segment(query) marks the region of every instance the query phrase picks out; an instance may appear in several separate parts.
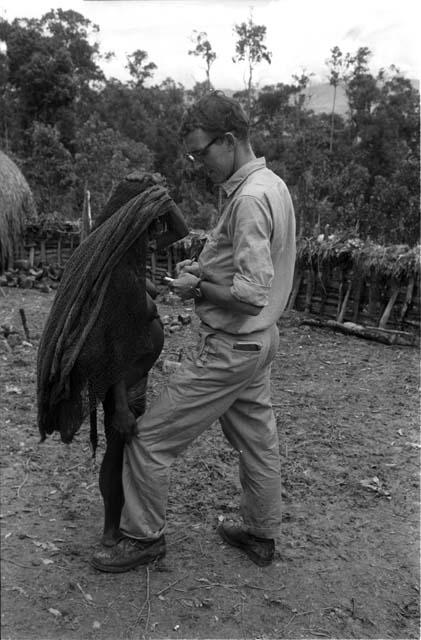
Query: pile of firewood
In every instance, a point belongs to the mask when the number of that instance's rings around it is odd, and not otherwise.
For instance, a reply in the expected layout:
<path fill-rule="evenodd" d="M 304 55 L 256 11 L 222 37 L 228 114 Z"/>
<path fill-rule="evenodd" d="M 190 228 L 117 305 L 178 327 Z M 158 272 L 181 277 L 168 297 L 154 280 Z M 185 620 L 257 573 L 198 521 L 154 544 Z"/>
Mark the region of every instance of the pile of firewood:
<path fill-rule="evenodd" d="M 29 260 L 15 260 L 14 267 L 0 275 L 0 287 L 17 287 L 25 289 L 37 289 L 45 293 L 48 293 L 57 288 L 63 272 L 63 268 L 59 266 L 48 265 L 38 268 L 32 267 Z"/>

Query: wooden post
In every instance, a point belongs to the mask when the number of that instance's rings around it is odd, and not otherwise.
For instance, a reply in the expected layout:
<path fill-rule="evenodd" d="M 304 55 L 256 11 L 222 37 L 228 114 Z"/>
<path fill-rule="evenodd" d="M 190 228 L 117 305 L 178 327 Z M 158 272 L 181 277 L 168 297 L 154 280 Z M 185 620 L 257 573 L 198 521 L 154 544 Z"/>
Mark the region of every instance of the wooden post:
<path fill-rule="evenodd" d="M 167 271 L 172 277 L 173 271 L 173 251 L 171 246 L 170 245 L 167 249 Z"/>
<path fill-rule="evenodd" d="M 321 291 L 320 298 L 319 314 L 322 315 L 325 307 L 329 282 L 329 276 L 328 269 L 323 269 L 323 267 L 319 278 Z"/>
<path fill-rule="evenodd" d="M 81 220 L 81 225 L 80 242 L 86 239 L 89 234 L 91 230 L 92 224 L 91 210 L 90 203 L 90 191 L 86 189 L 84 199 Z"/>
<path fill-rule="evenodd" d="M 409 306 L 411 304 L 414 290 L 415 280 L 413 274 L 409 279 L 407 286 L 405 299 L 402 305 L 399 321 L 401 323 L 403 323 L 405 317 Z"/>
<path fill-rule="evenodd" d="M 399 294 L 399 284 L 393 278 L 392 283 L 392 292 L 383 314 L 380 319 L 379 324 L 379 328 L 385 328 L 387 323 L 389 319 L 390 314 L 397 298 Z"/>
<path fill-rule="evenodd" d="M 23 308 L 20 308 L 19 311 L 23 327 L 26 338 L 29 342 L 30 338 L 30 335 L 27 323 L 25 311 Z"/>
<path fill-rule="evenodd" d="M 294 274 L 294 281 L 292 290 L 287 306 L 287 310 L 290 310 L 294 308 L 296 299 L 297 298 L 301 283 L 303 275 L 301 271 L 297 269 Z"/>
<path fill-rule="evenodd" d="M 58 238 L 57 251 L 57 263 L 60 267 L 61 265 L 61 258 L 62 240 L 61 236 L 60 234 Z"/>
<path fill-rule="evenodd" d="M 344 284 L 345 279 L 344 276 L 344 272 L 341 268 L 340 274 L 337 305 L 336 314 L 336 319 L 339 315 L 342 307 L 343 294 Z"/>
<path fill-rule="evenodd" d="M 363 290 L 363 286 L 364 282 L 363 277 L 360 275 L 357 280 L 357 283 L 355 289 L 354 303 L 353 310 L 352 320 L 355 324 L 358 322 L 360 303 L 361 298 Z"/>
<path fill-rule="evenodd" d="M 338 323 L 342 323 L 344 319 L 345 314 L 347 305 L 352 287 L 352 279 L 350 278 L 344 298 L 339 312 L 336 319 Z"/>
<path fill-rule="evenodd" d="M 42 239 L 41 242 L 40 253 L 41 251 L 41 261 L 42 265 L 45 265 L 47 261 L 46 254 L 46 243 L 45 239 Z"/>
<path fill-rule="evenodd" d="M 35 245 L 34 244 L 30 244 L 32 245 L 29 245 L 29 259 L 30 267 L 33 268 L 34 266 L 35 249 Z"/>
<path fill-rule="evenodd" d="M 151 256 L 151 278 L 153 283 L 156 284 L 156 273 L 157 261 L 156 252 L 154 251 L 152 251 Z"/>
<path fill-rule="evenodd" d="M 312 267 L 310 267 L 307 272 L 307 282 L 306 291 L 305 306 L 304 311 L 307 313 L 311 311 L 311 301 L 313 293 L 314 287 L 314 273 Z"/>
<path fill-rule="evenodd" d="M 378 288 L 375 276 L 371 273 L 369 284 L 369 296 L 368 309 L 368 313 L 370 317 L 374 318 L 376 314 L 377 305 L 378 301 Z"/>

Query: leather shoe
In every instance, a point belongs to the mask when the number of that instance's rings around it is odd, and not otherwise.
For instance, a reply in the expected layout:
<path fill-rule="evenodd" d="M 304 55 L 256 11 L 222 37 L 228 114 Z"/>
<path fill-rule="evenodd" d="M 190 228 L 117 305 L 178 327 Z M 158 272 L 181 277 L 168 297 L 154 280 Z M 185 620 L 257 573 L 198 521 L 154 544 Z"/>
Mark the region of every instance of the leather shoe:
<path fill-rule="evenodd" d="M 91 559 L 91 565 L 95 568 L 101 571 L 115 573 L 125 572 L 141 565 L 150 563 L 164 556 L 166 552 L 165 538 L 163 534 L 160 538 L 150 541 L 143 541 L 125 536 L 116 544 L 112 547 L 107 548 L 103 548 L 95 553 Z"/>
<path fill-rule="evenodd" d="M 261 567 L 270 565 L 274 558 L 275 544 L 274 539 L 264 538 L 257 537 L 245 531 L 240 527 L 221 524 L 218 528 L 218 531 L 223 540 L 230 545 L 243 550 L 254 563 Z"/>

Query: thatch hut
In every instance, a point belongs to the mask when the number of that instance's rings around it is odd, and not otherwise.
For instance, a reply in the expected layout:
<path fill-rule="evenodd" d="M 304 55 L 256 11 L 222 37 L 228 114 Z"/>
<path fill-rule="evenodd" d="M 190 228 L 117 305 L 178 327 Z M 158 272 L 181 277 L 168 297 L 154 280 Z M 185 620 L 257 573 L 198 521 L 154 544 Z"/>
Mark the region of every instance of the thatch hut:
<path fill-rule="evenodd" d="M 13 257 L 22 239 L 25 222 L 36 214 L 35 203 L 29 186 L 22 173 L 17 166 L 7 155 L 0 151 L 0 273 L 13 261 Z"/>

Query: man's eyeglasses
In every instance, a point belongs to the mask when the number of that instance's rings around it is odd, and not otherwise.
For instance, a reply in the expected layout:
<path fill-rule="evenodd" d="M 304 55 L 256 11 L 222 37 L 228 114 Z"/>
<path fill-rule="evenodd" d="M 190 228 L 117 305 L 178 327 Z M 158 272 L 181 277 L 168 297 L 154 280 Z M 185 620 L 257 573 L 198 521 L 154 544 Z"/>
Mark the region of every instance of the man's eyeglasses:
<path fill-rule="evenodd" d="M 191 151 L 185 154 L 185 156 L 190 162 L 194 163 L 195 161 L 199 161 L 203 159 L 206 155 L 208 150 L 217 140 L 221 138 L 221 136 L 217 136 L 211 140 L 206 146 L 199 150 Z"/>

